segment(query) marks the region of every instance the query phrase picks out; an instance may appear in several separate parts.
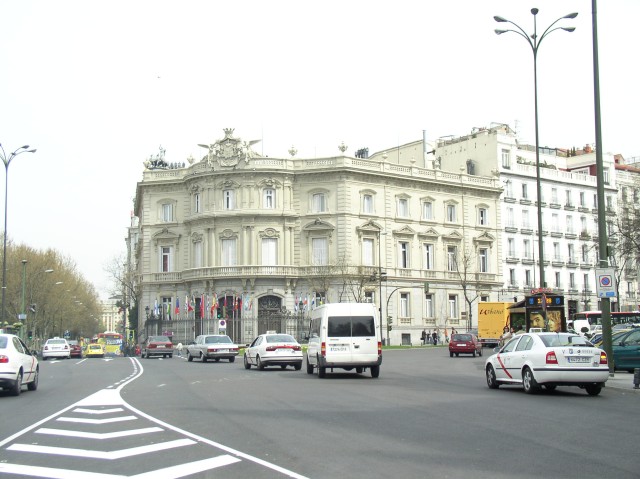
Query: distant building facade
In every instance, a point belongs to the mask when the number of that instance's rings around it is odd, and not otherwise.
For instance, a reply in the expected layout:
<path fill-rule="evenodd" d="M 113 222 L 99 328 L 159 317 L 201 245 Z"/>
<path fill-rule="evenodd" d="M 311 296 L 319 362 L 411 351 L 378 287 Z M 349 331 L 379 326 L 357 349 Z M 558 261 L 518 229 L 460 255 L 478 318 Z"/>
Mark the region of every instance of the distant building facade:
<path fill-rule="evenodd" d="M 238 342 L 245 343 L 266 329 L 281 329 L 272 318 L 296 318 L 294 334 L 303 337 L 309 310 L 322 302 L 369 301 L 376 303 L 382 314 L 383 337 L 392 344 L 418 344 L 423 330 L 466 329 L 476 327 L 469 306 L 480 298 L 486 300 L 504 285 L 501 235 L 502 189 L 500 174 L 446 170 L 431 159 L 425 139 L 369 156 L 366 148 L 349 157 L 346 145 L 340 145 L 336 157 L 300 159 L 292 146 L 289 158 L 262 157 L 227 128 L 223 138 L 208 146 L 205 157 L 185 163 L 168 163 L 162 154 L 145 162 L 145 169 L 135 194 L 135 232 L 129 231 L 130 267 L 137 281 L 139 335 L 166 333 L 185 341 L 199 332 L 224 330 Z"/>

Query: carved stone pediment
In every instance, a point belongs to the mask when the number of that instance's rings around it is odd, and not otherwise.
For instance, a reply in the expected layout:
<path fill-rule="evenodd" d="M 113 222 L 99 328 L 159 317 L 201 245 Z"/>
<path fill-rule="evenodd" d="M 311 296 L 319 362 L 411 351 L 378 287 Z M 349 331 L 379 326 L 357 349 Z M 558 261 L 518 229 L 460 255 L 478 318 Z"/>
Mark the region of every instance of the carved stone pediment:
<path fill-rule="evenodd" d="M 201 161 L 206 161 L 209 166 L 214 169 L 216 165 L 222 167 L 235 167 L 244 163 L 248 163 L 250 159 L 261 156 L 251 149 L 253 145 L 261 140 L 243 141 L 240 138 L 233 136 L 234 128 L 224 128 L 225 137 L 209 145 L 203 144 L 197 145 L 207 149 L 208 153 L 203 157 Z"/>
<path fill-rule="evenodd" d="M 496 238 L 488 233 L 489 232 L 485 232 L 480 235 L 479 236 L 474 238 L 473 241 L 474 243 L 491 244 L 495 242 Z"/>
<path fill-rule="evenodd" d="M 379 235 L 382 231 L 382 226 L 371 220 L 357 227 L 356 230 L 361 234 L 365 233 Z"/>
<path fill-rule="evenodd" d="M 413 236 L 417 233 L 409 226 L 407 225 L 397 230 L 394 230 L 393 233 L 396 236 Z"/>
<path fill-rule="evenodd" d="M 434 228 L 430 228 L 423 232 L 418 234 L 419 237 L 424 238 L 436 238 L 440 236 L 440 235 Z"/>
<path fill-rule="evenodd" d="M 180 238 L 180 235 L 172 232 L 167 228 L 165 227 L 151 236 L 156 245 L 161 244 L 177 244 Z"/>
<path fill-rule="evenodd" d="M 462 241 L 463 237 L 458 231 L 452 231 L 452 232 L 442 235 L 443 239 L 445 239 L 451 241 Z"/>
<path fill-rule="evenodd" d="M 314 222 L 308 223 L 303 227 L 303 230 L 308 231 L 325 231 L 329 230 L 332 231 L 336 228 L 333 225 L 318 218 Z"/>

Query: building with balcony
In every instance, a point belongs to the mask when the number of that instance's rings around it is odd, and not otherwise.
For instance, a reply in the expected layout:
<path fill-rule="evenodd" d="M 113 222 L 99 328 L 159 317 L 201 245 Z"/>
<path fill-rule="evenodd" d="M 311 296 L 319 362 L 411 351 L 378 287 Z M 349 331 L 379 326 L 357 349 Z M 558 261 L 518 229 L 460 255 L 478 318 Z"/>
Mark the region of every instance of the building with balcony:
<path fill-rule="evenodd" d="M 166 333 L 183 342 L 202 332 L 226 331 L 236 342 L 245 343 L 266 330 L 275 329 L 302 337 L 306 331 L 308 312 L 323 302 L 370 301 L 379 305 L 384 338 L 392 344 L 418 343 L 423 329 L 476 327 L 470 316 L 470 304 L 480 298 L 486 299 L 502 285 L 501 202 L 502 183 L 492 171 L 485 176 L 466 170 L 446 171 L 428 157 L 425 139 L 369 156 L 366 148 L 348 156 L 346 145 L 340 145 L 336 157 L 298 158 L 293 146 L 289 158 L 270 158 L 256 153 L 230 129 L 225 129 L 224 137 L 207 146 L 206 155 L 200 159 L 189 158 L 185 163 L 167 162 L 164 151 L 146 161 L 142 180 L 137 184 L 134 215 L 137 219 L 131 265 L 137 281 L 139 336 Z"/>

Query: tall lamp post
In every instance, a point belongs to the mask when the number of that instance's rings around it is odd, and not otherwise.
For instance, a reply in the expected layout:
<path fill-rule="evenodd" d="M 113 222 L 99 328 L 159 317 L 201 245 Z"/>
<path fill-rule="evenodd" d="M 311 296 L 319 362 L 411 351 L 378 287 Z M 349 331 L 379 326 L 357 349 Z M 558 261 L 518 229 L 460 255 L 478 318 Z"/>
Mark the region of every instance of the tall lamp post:
<path fill-rule="evenodd" d="M 501 23 L 508 23 L 514 26 L 518 30 L 510 29 L 495 29 L 497 36 L 507 32 L 513 32 L 524 38 L 532 49 L 534 65 L 534 95 L 535 117 L 536 176 L 537 188 L 537 209 L 539 256 L 539 274 L 540 288 L 545 288 L 546 285 L 544 273 L 544 251 L 542 225 L 542 204 L 541 183 L 539 149 L 538 107 L 537 78 L 537 56 L 539 47 L 543 39 L 552 32 L 558 30 L 563 30 L 569 32 L 573 32 L 576 27 L 564 27 L 560 26 L 554 27 L 559 20 L 568 19 L 572 19 L 577 17 L 578 13 L 571 13 L 557 19 L 538 37 L 537 28 L 536 16 L 539 10 L 535 8 L 530 9 L 534 19 L 534 32 L 530 37 L 518 24 L 499 16 L 494 16 L 495 21 Z"/>
<path fill-rule="evenodd" d="M 7 234 L 7 216 L 8 184 L 8 172 L 9 166 L 13 159 L 20 154 L 27 152 L 32 153 L 36 152 L 36 149 L 29 150 L 29 146 L 27 145 L 21 147 L 12 152 L 8 157 L 1 143 L 0 145 L 0 158 L 3 162 L 6 170 L 5 181 L 5 194 L 4 217 L 3 246 L 3 262 L 2 285 L 2 298 L 1 311 L 0 316 L 3 323 L 5 319 L 5 304 L 6 282 L 6 256 Z"/>
<path fill-rule="evenodd" d="M 379 320 L 381 335 L 382 333 L 383 316 L 382 303 L 382 294 L 383 274 L 386 280 L 386 272 L 382 271 L 381 245 L 381 239 L 382 235 L 386 235 L 386 232 L 379 231 L 378 238 L 378 269 L 379 291 L 379 297 L 378 301 L 379 307 Z"/>

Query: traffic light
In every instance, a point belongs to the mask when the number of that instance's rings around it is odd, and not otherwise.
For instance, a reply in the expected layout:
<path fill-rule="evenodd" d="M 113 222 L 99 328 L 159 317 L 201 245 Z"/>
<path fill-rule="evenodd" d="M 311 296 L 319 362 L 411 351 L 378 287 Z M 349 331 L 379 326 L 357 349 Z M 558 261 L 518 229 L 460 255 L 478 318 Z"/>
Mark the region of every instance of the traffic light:
<path fill-rule="evenodd" d="M 393 317 L 389 316 L 387 318 L 387 330 L 390 331 L 391 331 L 393 327 L 392 324 L 392 318 Z"/>
<path fill-rule="evenodd" d="M 28 333 L 28 339 L 31 340 L 33 339 L 33 331 L 29 330 Z"/>
<path fill-rule="evenodd" d="M 218 309 L 217 312 L 217 319 L 221 319 L 222 317 L 222 313 L 220 309 Z"/>

